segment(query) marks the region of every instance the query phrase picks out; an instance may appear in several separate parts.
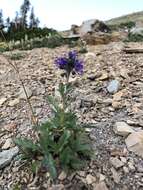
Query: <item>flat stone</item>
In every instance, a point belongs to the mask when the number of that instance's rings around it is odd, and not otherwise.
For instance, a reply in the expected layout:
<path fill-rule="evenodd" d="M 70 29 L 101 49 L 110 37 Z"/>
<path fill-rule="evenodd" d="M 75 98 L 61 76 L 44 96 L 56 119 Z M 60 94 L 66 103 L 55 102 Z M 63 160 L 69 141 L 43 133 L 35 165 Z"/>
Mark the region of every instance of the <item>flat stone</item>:
<path fill-rule="evenodd" d="M 23 88 L 21 88 L 19 92 L 19 99 L 25 99 L 26 101 L 26 98 L 27 100 L 26 95 Z M 32 91 L 27 87 L 25 87 L 27 94 L 27 95 L 29 99 L 32 95 Z"/>
<path fill-rule="evenodd" d="M 93 190 L 108 190 L 108 189 L 104 181 L 101 182 L 95 186 Z"/>
<path fill-rule="evenodd" d="M 110 162 L 112 165 L 113 166 L 117 169 L 125 165 L 124 164 L 124 163 L 117 158 L 115 157 L 111 157 L 110 160 Z"/>
<path fill-rule="evenodd" d="M 55 185 L 51 186 L 53 187 L 48 188 L 48 190 L 65 190 L 64 185 L 62 184 L 59 184 Z"/>
<path fill-rule="evenodd" d="M 89 173 L 86 177 L 86 181 L 88 185 L 92 184 L 96 182 L 96 177 L 95 177 L 90 174 Z"/>
<path fill-rule="evenodd" d="M 115 80 L 112 80 L 107 87 L 107 89 L 109 93 L 113 93 L 113 94 L 117 92 L 119 89 L 119 81 Z"/>
<path fill-rule="evenodd" d="M 15 147 L 8 150 L 5 150 L 1 152 L 0 153 L 0 169 L 1 169 L 10 164 L 10 163 L 13 158 L 14 157 L 18 154 L 19 150 L 18 147 Z"/>
<path fill-rule="evenodd" d="M 105 80 L 109 78 L 109 76 L 107 72 L 103 72 L 100 78 L 98 79 L 101 80 Z"/>
<path fill-rule="evenodd" d="M 2 104 L 8 99 L 6 98 L 0 98 L 0 106 L 4 105 Z"/>
<path fill-rule="evenodd" d="M 114 182 L 118 184 L 120 182 L 120 178 L 121 178 L 119 174 L 115 169 L 115 168 L 112 167 L 111 170 L 114 181 Z"/>
<path fill-rule="evenodd" d="M 105 180 L 106 176 L 105 178 L 105 175 L 101 174 L 99 176 L 99 180 L 100 182 Z"/>
<path fill-rule="evenodd" d="M 128 136 L 125 141 L 127 147 L 129 151 L 131 151 L 140 156 L 143 157 L 143 129 L 142 131 L 136 132 L 133 133 Z"/>
<path fill-rule="evenodd" d="M 116 122 L 114 128 L 113 129 L 115 133 L 122 136 L 126 136 L 130 134 L 131 133 L 135 132 L 129 125 L 124 122 Z"/>
<path fill-rule="evenodd" d="M 7 149 L 12 147 L 13 146 L 13 142 L 11 138 L 8 138 L 2 147 L 2 149 Z"/>
<path fill-rule="evenodd" d="M 18 97 L 17 99 L 11 100 L 8 105 L 12 107 L 18 104 L 19 104 L 20 101 Z"/>

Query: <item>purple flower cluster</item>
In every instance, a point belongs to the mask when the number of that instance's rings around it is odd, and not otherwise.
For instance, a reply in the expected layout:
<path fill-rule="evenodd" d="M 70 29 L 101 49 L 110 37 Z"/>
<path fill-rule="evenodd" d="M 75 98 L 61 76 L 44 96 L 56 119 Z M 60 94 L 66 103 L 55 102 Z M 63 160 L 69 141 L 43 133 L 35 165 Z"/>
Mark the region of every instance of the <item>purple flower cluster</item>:
<path fill-rule="evenodd" d="M 82 74 L 83 72 L 83 61 L 78 59 L 78 55 L 76 51 L 71 51 L 68 53 L 69 54 L 62 57 L 58 57 L 55 61 L 56 66 L 60 69 L 62 69 L 66 71 L 69 76 L 71 72 L 74 71 L 79 74 Z"/>

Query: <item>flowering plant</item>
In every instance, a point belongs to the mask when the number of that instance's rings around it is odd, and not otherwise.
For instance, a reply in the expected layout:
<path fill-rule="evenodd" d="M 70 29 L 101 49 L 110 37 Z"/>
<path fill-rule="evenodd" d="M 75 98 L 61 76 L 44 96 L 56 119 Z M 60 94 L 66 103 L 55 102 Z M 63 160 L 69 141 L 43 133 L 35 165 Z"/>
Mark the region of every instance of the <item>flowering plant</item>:
<path fill-rule="evenodd" d="M 69 80 L 69 79 L 71 72 L 76 72 L 74 73 L 82 74 L 83 72 L 83 61 L 79 59 L 78 60 L 78 55 L 76 51 L 71 51 L 67 54 L 69 55 L 65 55 L 61 57 L 58 57 L 55 61 L 55 65 L 60 69 L 65 70 L 66 74 L 65 72 L 66 76 L 68 82 Z"/>
<path fill-rule="evenodd" d="M 30 159 L 35 160 L 36 166 L 40 170 L 39 166 L 42 166 L 50 172 L 52 178 L 57 178 L 57 168 L 61 168 L 66 170 L 69 169 L 75 169 L 77 170 L 83 168 L 85 165 L 87 160 L 91 157 L 92 153 L 92 149 L 91 142 L 85 128 L 78 124 L 76 114 L 71 110 L 67 109 L 69 105 L 69 101 L 68 96 L 71 92 L 71 85 L 68 81 L 70 75 L 73 71 L 79 74 L 83 74 L 83 61 L 79 60 L 76 51 L 68 52 L 68 56 L 60 57 L 56 59 L 55 63 L 59 69 L 63 69 L 66 71 L 67 83 L 65 84 L 61 83 L 58 90 L 61 96 L 61 102 L 57 102 L 56 98 L 51 96 L 48 99 L 52 109 L 53 115 L 48 121 L 40 125 L 35 128 L 38 135 L 38 140 L 34 144 L 32 140 L 26 138 L 24 139 L 19 138 L 14 141 L 20 148 L 26 156 L 32 158 Z M 39 155 L 44 159 L 40 160 L 40 164 L 37 164 L 37 160 Z M 62 103 L 62 106 L 59 105 Z"/>

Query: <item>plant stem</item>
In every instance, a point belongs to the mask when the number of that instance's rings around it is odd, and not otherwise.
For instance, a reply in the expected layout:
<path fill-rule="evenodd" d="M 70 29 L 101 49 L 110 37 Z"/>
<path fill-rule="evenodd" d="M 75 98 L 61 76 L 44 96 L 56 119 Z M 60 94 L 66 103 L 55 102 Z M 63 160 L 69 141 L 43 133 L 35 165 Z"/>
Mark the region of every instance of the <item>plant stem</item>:
<path fill-rule="evenodd" d="M 10 59 L 4 56 L 7 60 L 9 64 L 9 66 L 10 64 L 12 68 L 13 66 L 13 68 L 16 72 L 20 82 L 21 82 L 22 87 L 26 97 L 26 100 L 29 106 L 31 114 L 31 119 L 33 124 L 37 126 L 38 125 L 38 121 L 36 117 L 35 116 L 33 108 L 31 103 L 28 97 L 28 95 L 26 89 L 26 88 L 23 81 L 21 77 L 18 69 L 15 63 L 16 62 L 12 63 L 10 60 Z M 0 31 L 2 36 L 5 42 L 8 46 L 9 50 L 11 49 L 10 48 L 8 43 L 7 42 L 7 41 L 1 29 Z M 12 52 L 10 51 L 10 52 L 12 56 Z"/>

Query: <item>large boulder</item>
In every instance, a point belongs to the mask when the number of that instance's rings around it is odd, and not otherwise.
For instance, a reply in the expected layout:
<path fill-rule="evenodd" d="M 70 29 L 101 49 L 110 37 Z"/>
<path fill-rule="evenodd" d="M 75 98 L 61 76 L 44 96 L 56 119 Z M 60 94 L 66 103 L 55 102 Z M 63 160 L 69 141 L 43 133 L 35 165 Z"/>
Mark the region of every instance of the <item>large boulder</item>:
<path fill-rule="evenodd" d="M 96 19 L 91 19 L 93 20 L 88 20 L 83 22 L 80 28 L 80 34 L 83 35 L 87 34 L 87 33 L 102 32 L 109 32 L 110 30 L 108 26 L 103 22 Z"/>

